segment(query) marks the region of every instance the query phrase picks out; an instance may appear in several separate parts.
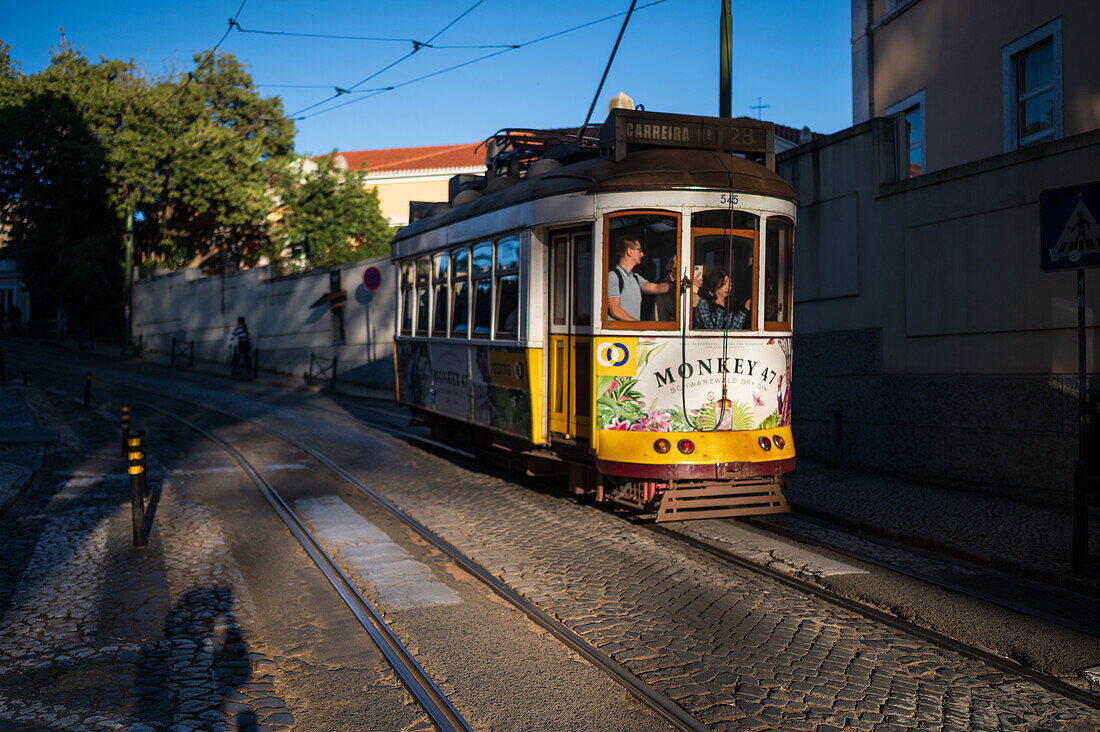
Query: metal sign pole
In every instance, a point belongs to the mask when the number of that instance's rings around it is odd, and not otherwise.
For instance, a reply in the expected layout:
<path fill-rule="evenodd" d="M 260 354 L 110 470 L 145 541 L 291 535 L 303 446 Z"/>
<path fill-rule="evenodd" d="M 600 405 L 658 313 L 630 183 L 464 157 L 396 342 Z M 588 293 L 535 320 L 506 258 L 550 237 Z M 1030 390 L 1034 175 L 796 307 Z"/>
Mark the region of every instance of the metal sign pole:
<path fill-rule="evenodd" d="M 1079 455 L 1074 467 L 1073 508 L 1071 552 L 1071 570 L 1076 573 L 1084 572 L 1088 558 L 1088 509 L 1086 475 L 1086 449 L 1088 429 L 1090 425 L 1092 415 L 1087 414 L 1088 396 L 1087 391 L 1086 358 L 1085 299 L 1085 270 L 1080 267 L 1077 271 L 1077 299 L 1079 386 Z"/>

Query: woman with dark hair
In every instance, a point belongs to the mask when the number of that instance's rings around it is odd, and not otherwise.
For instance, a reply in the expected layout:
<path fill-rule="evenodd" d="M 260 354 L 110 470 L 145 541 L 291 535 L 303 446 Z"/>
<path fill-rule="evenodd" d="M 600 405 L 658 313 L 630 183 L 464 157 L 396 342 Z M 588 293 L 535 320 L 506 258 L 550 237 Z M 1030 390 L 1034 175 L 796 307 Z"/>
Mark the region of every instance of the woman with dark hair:
<path fill-rule="evenodd" d="M 746 301 L 740 309 L 733 313 L 729 312 L 727 304 L 730 288 L 730 279 L 726 271 L 718 269 L 706 275 L 699 290 L 700 299 L 693 311 L 692 327 L 696 329 L 720 329 L 741 330 L 747 327 L 751 305 L 751 299 Z"/>

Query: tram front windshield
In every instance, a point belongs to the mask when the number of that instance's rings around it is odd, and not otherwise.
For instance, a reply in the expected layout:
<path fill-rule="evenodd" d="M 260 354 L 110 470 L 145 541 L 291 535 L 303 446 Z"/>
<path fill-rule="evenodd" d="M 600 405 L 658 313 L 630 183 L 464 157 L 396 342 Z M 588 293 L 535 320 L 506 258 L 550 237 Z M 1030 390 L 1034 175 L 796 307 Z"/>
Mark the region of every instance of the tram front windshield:
<path fill-rule="evenodd" d="M 609 270 L 607 276 L 608 322 L 641 321 L 651 323 L 676 323 L 678 309 L 676 280 L 677 282 L 678 217 L 673 214 L 617 214 L 608 220 L 607 257 Z"/>

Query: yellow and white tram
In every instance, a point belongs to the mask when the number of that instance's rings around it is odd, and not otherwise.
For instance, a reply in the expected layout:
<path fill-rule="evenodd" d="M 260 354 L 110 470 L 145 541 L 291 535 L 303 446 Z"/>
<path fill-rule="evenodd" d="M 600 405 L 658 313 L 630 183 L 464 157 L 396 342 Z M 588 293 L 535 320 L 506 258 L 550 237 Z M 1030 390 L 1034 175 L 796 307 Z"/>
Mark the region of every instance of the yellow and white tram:
<path fill-rule="evenodd" d="M 507 451 L 531 469 L 567 468 L 574 489 L 655 513 L 658 520 L 768 513 L 786 510 L 781 476 L 794 468 L 791 410 L 792 247 L 796 205 L 793 188 L 774 173 L 774 132 L 771 123 L 616 109 L 601 127 L 598 139 L 564 131 L 504 130 L 491 139 L 488 181 L 456 176 L 450 204 L 413 204 L 428 213 L 398 232 L 391 251 L 399 277 L 395 352 L 398 400 L 426 417 L 437 434 Z"/>

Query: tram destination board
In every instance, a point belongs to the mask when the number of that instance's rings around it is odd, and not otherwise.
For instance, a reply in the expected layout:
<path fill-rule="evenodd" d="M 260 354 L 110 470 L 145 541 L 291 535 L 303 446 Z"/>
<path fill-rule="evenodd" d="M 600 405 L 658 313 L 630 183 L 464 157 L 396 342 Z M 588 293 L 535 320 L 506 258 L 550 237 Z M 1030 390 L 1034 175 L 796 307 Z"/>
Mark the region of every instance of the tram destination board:
<path fill-rule="evenodd" d="M 614 152 L 615 159 L 620 160 L 632 149 L 662 147 L 685 148 L 745 154 L 750 157 L 764 160 L 769 168 L 774 168 L 774 127 L 772 123 L 742 118 L 734 119 L 615 109 L 601 130 L 600 147 Z"/>
<path fill-rule="evenodd" d="M 1100 210 L 1100 181 L 1092 184 L 1043 191 L 1040 195 L 1041 243 L 1041 266 L 1044 271 L 1057 271 L 1071 269 L 1082 269 L 1100 266 L 1100 225 L 1097 220 Z"/>

